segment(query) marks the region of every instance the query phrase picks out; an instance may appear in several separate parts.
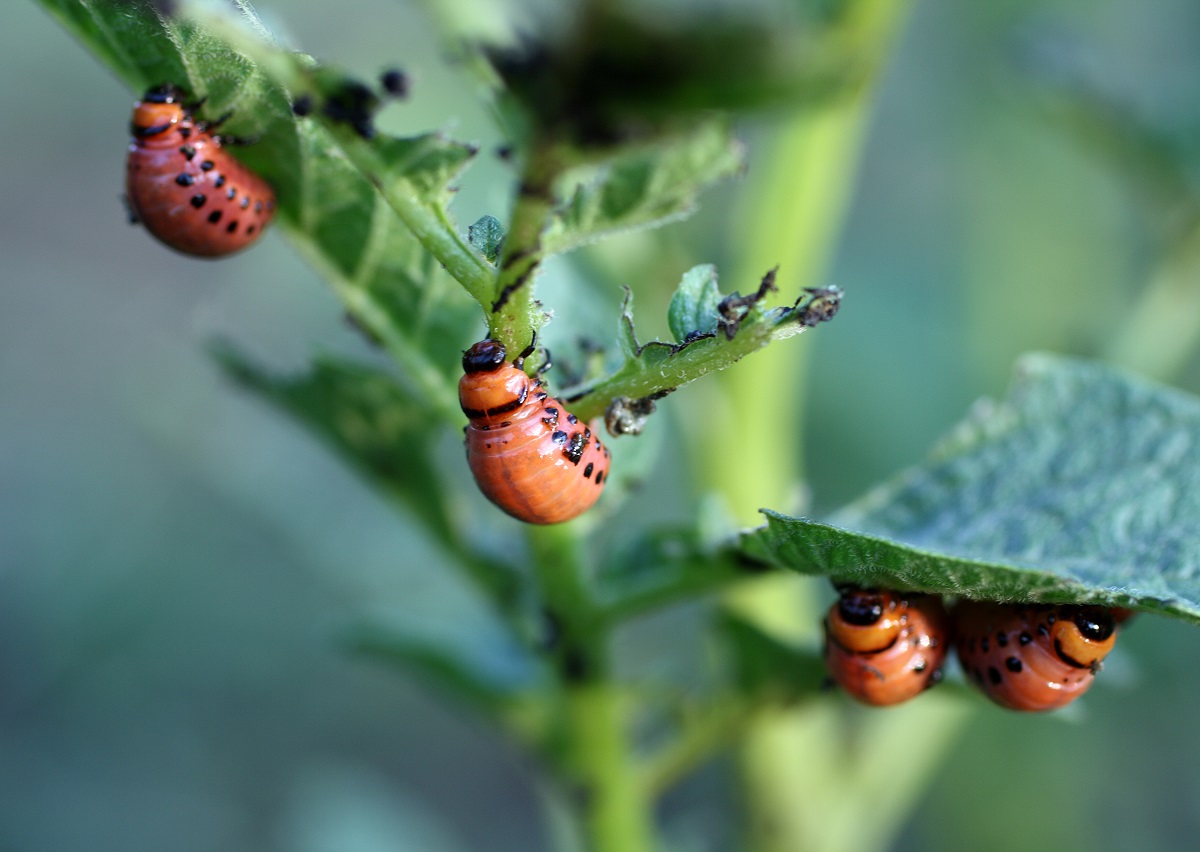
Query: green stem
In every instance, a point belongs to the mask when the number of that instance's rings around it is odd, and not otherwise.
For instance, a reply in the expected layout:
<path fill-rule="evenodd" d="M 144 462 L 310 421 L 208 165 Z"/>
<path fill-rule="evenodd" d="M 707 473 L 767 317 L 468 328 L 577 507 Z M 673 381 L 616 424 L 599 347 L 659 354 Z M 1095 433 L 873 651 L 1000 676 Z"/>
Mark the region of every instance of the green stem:
<path fill-rule="evenodd" d="M 514 354 L 529 346 L 537 329 L 544 323 L 545 316 L 534 300 L 534 279 L 544 258 L 542 234 L 554 210 L 553 184 L 562 168 L 560 153 L 552 143 L 534 143 L 528 154 L 517 188 L 516 195 L 499 265 L 499 275 L 484 309 L 490 311 L 490 334 Z"/>
<path fill-rule="evenodd" d="M 562 690 L 565 755 L 555 764 L 566 767 L 568 785 L 580 793 L 574 797 L 590 852 L 649 852 L 655 848 L 652 820 L 652 803 L 638 782 L 623 699 L 610 674 L 608 634 L 584 576 L 584 559 L 579 535 L 569 524 L 551 527 L 529 527 L 528 536 L 545 609 L 554 639 L 553 652 Z"/>
<path fill-rule="evenodd" d="M 650 343 L 640 352 L 629 355 L 621 368 L 589 389 L 585 394 L 571 398 L 572 409 L 578 417 L 586 421 L 602 414 L 613 400 L 623 396 L 632 399 L 661 396 L 709 373 L 723 370 L 750 354 L 766 347 L 772 342 L 799 334 L 808 328 L 789 315 L 773 313 L 749 317 L 730 340 L 723 332 L 696 341 L 681 349 L 657 342 Z M 634 337 L 631 322 L 627 314 L 626 318 L 628 338 Z"/>

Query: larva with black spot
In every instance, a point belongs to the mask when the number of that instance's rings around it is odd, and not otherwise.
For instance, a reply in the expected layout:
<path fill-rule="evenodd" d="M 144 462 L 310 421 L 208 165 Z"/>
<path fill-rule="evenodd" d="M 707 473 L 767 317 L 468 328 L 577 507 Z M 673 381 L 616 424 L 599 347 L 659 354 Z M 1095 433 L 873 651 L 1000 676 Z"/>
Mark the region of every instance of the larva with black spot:
<path fill-rule="evenodd" d="M 562 402 L 548 395 L 540 378 L 530 377 L 519 368 L 529 350 L 510 365 L 503 344 L 487 338 L 473 345 L 462 358 L 464 372 L 459 385 L 460 404 L 469 421 L 466 431 L 467 462 L 480 489 L 494 504 L 515 518 L 533 524 L 552 524 L 574 519 L 592 506 L 601 494 L 609 473 L 610 453 L 591 429 L 570 413 Z"/>
<path fill-rule="evenodd" d="M 1066 706 L 1087 691 L 1116 639 L 1117 620 L 1111 611 L 1093 606 L 1005 604 L 960 600 L 953 610 L 956 650 L 966 679 L 983 691 L 993 702 L 1010 709 L 1022 711 L 1046 711 Z"/>
<path fill-rule="evenodd" d="M 165 84 L 150 89 L 135 106 L 131 123 L 132 140 L 127 157 L 126 192 L 131 215 L 161 242 L 176 250 L 190 255 L 214 258 L 232 254 L 256 242 L 273 217 L 276 201 L 270 185 L 231 156 L 205 123 L 197 121 L 183 101 L 182 92 L 173 85 Z"/>

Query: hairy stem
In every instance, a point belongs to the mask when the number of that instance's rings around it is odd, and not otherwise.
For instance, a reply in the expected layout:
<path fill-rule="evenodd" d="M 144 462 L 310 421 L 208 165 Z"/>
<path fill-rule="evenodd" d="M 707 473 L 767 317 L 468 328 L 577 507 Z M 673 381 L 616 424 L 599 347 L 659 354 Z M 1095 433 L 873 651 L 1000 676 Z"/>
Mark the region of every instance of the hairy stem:
<path fill-rule="evenodd" d="M 485 308 L 491 311 L 489 322 L 491 336 L 503 343 L 512 355 L 531 345 L 536 332 L 544 322 L 545 316 L 534 299 L 534 280 L 544 257 L 542 233 L 554 209 L 553 184 L 562 167 L 559 152 L 553 144 L 541 143 L 533 146 L 529 153 L 516 190 L 516 195 L 499 265 L 499 275 Z"/>

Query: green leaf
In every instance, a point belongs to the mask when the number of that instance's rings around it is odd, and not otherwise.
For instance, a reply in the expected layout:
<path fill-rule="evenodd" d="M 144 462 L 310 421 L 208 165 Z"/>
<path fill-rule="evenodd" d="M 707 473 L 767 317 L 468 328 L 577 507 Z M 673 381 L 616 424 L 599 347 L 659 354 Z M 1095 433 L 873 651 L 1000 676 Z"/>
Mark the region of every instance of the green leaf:
<path fill-rule="evenodd" d="M 710 264 L 695 267 L 685 273 L 673 297 L 668 310 L 668 325 L 677 343 L 682 343 L 700 336 L 714 333 L 721 319 L 718 308 L 723 296 L 719 290 L 716 267 Z"/>
<path fill-rule="evenodd" d="M 1030 355 L 1019 363 L 1015 382 L 1005 402 L 981 406 L 943 442 L 923 465 L 908 471 L 836 515 L 832 526 L 767 512 L 767 528 L 746 535 L 744 545 L 751 554 L 804 573 L 828 575 L 839 580 L 1005 601 L 1087 602 L 1156 611 L 1200 623 L 1200 406 L 1200 399 L 1116 372 L 1099 364 L 1046 355 Z"/>
<path fill-rule="evenodd" d="M 458 495 L 447 490 L 445 472 L 435 466 L 435 444 L 441 432 L 420 405 L 413 391 L 390 373 L 375 368 L 329 359 L 317 359 L 308 373 L 291 377 L 272 376 L 227 346 L 214 347 L 218 361 L 232 379 L 292 415 L 328 443 L 386 493 L 406 506 L 457 560 L 457 564 L 478 589 L 506 615 L 513 615 L 521 595 L 520 580 L 509 566 L 483 556 L 474 549 L 457 504 Z"/>
<path fill-rule="evenodd" d="M 489 291 L 494 273 L 458 234 L 447 211 L 451 185 L 475 150 L 434 133 L 403 139 L 381 136 L 368 141 L 319 112 L 308 120 L 295 117 L 291 109 L 292 94 L 315 92 L 324 97 L 332 87 L 359 85 L 342 74 L 280 47 L 244 3 L 239 13 L 211 4 L 180 2 L 177 16 L 164 17 L 146 0 L 43 0 L 42 4 L 139 94 L 150 86 L 171 81 L 196 99 L 206 98 L 199 115 L 207 120 L 232 112 L 224 129 L 235 135 L 256 138 L 256 143 L 231 152 L 271 183 L 279 198 L 277 222 L 312 266 L 328 278 L 356 323 L 382 344 L 423 391 L 417 401 L 453 423 L 459 418 L 449 378 L 457 373 L 462 331 L 479 314 L 459 285 Z"/>
<path fill-rule="evenodd" d="M 271 375 L 228 347 L 217 347 L 215 354 L 228 376 L 291 414 L 338 450 L 389 493 L 400 498 L 431 527 L 449 534 L 449 513 L 439 473 L 431 463 L 432 445 L 438 436 L 431 423 L 414 400 L 412 390 L 404 387 L 395 376 L 380 369 L 319 357 L 307 373 L 289 377 Z"/>
<path fill-rule="evenodd" d="M 605 164 L 568 169 L 556 182 L 556 196 L 561 200 L 542 238 L 542 248 L 546 255 L 569 251 L 619 232 L 652 227 L 686 217 L 695 211 L 698 193 L 715 182 L 742 173 L 745 165 L 744 148 L 733 136 L 727 121 L 707 120 L 688 132 L 628 151 Z"/>
<path fill-rule="evenodd" d="M 472 247 L 481 253 L 489 263 L 495 264 L 499 258 L 505 234 L 503 227 L 499 220 L 489 215 L 484 215 L 468 228 L 468 239 Z"/>

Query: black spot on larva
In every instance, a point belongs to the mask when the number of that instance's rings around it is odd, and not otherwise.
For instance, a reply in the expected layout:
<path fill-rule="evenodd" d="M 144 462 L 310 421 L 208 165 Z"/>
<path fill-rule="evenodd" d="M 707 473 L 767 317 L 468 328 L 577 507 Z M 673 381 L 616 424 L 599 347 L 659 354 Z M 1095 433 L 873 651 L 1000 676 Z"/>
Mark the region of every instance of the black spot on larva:
<path fill-rule="evenodd" d="M 255 212 L 260 214 L 263 210 L 263 205 L 261 200 L 255 202 Z"/>
<path fill-rule="evenodd" d="M 198 209 L 204 206 L 206 202 L 206 196 L 203 194 L 196 194 L 191 197 L 190 202 L 192 206 Z"/>
<path fill-rule="evenodd" d="M 944 673 L 941 668 L 937 668 L 930 674 L 927 685 L 927 688 L 937 685 L 943 680 Z"/>
<path fill-rule="evenodd" d="M 230 221 L 226 229 L 227 233 L 233 234 L 236 230 L 238 225 L 238 220 L 234 219 L 235 220 Z"/>
<path fill-rule="evenodd" d="M 590 478 L 593 472 L 594 467 L 593 463 L 589 462 L 589 463 L 585 468 L 583 474 L 585 478 Z"/>
<path fill-rule="evenodd" d="M 975 668 L 972 672 L 973 677 L 974 677 L 978 684 L 982 685 L 984 681 L 982 673 L 979 668 Z"/>
<path fill-rule="evenodd" d="M 569 437 L 567 433 L 563 431 L 554 431 L 551 437 L 553 442 L 557 445 L 562 445 L 566 443 Z"/>
<path fill-rule="evenodd" d="M 579 432 L 571 436 L 570 441 L 564 452 L 566 456 L 572 463 L 577 465 L 580 461 L 587 442 L 587 437 Z"/>
<path fill-rule="evenodd" d="M 242 200 L 240 205 L 242 210 L 246 210 L 249 206 L 250 200 L 247 196 L 243 196 Z"/>
<path fill-rule="evenodd" d="M 188 161 L 192 160 L 196 153 L 195 147 L 186 144 L 179 147 L 179 151 Z"/>
<path fill-rule="evenodd" d="M 1006 647 L 1008 643 L 1008 638 L 1006 633 L 1002 631 L 996 634 L 996 642 L 999 647 Z"/>
<path fill-rule="evenodd" d="M 214 187 L 220 188 L 225 185 L 226 180 L 224 175 L 216 175 L 213 182 Z"/>
<path fill-rule="evenodd" d="M 996 667 L 989 666 L 988 671 L 988 678 L 993 685 L 999 685 L 1002 681 L 1002 675 Z"/>
<path fill-rule="evenodd" d="M 182 138 L 186 139 L 190 138 L 192 130 L 189 126 L 181 126 L 179 130 L 180 134 Z"/>
<path fill-rule="evenodd" d="M 605 473 L 603 470 L 596 472 L 595 483 L 598 485 L 602 484 Z"/>
<path fill-rule="evenodd" d="M 236 196 L 237 192 L 236 187 L 231 186 L 226 193 L 226 198 L 229 200 L 233 200 Z"/>
<path fill-rule="evenodd" d="M 1047 623 L 1051 625 L 1055 623 L 1058 617 L 1053 613 L 1047 614 Z"/>
<path fill-rule="evenodd" d="M 1014 656 L 1011 656 L 1006 659 L 1005 663 L 1006 667 L 1010 672 L 1019 673 L 1023 670 L 1023 665 L 1020 659 Z"/>
<path fill-rule="evenodd" d="M 1027 632 L 1024 631 L 1020 633 L 1018 638 L 1020 645 L 1024 646 L 1029 644 L 1033 641 L 1031 635 Z"/>
<path fill-rule="evenodd" d="M 567 418 L 568 422 L 573 425 L 578 422 L 578 418 L 573 414 L 568 413 Z"/>
<path fill-rule="evenodd" d="M 205 172 L 211 171 L 215 167 L 215 163 L 211 160 L 205 160 L 201 162 L 200 167 Z"/>
<path fill-rule="evenodd" d="M 542 392 L 536 395 L 535 399 L 538 401 L 542 401 L 548 398 L 548 393 Z"/>
<path fill-rule="evenodd" d="M 189 187 L 193 185 L 194 179 L 192 175 L 185 173 L 181 173 L 175 178 L 175 182 L 179 185 L 185 187 Z"/>
<path fill-rule="evenodd" d="M 215 224 L 219 222 L 222 216 L 222 211 L 218 210 L 214 210 L 208 217 L 208 223 Z"/>
<path fill-rule="evenodd" d="M 912 672 L 916 674 L 921 674 L 927 669 L 927 663 L 923 658 L 912 667 Z"/>
<path fill-rule="evenodd" d="M 257 227 L 253 224 L 250 224 L 246 230 L 246 235 L 250 235 L 254 233 Z"/>
<path fill-rule="evenodd" d="M 1040 636 L 1047 637 L 1049 636 L 1049 631 L 1048 627 L 1044 624 L 1038 624 L 1037 631 Z"/>
<path fill-rule="evenodd" d="M 939 639 L 935 636 L 930 636 L 928 639 L 928 646 L 931 648 L 936 648 L 940 645 Z"/>
<path fill-rule="evenodd" d="M 979 646 L 981 651 L 985 653 L 989 652 L 990 646 L 989 641 L 987 637 L 982 637 L 979 642 Z"/>

